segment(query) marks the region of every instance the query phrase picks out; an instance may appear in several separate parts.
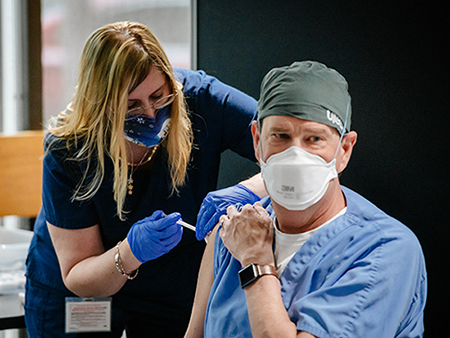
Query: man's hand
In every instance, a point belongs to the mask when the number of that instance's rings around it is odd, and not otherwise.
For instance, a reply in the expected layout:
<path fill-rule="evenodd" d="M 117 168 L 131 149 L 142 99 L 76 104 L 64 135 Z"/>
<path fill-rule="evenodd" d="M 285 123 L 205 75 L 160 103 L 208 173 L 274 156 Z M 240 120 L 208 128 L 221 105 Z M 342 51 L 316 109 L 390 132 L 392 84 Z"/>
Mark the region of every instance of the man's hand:
<path fill-rule="evenodd" d="M 274 260 L 272 247 L 273 239 L 273 221 L 269 216 L 267 212 L 258 201 L 254 206 L 246 204 L 239 212 L 235 207 L 231 206 L 227 209 L 227 217 L 222 215 L 222 227 L 220 230 L 220 235 L 226 247 L 235 258 L 240 261 L 243 267 L 251 263 L 263 264 L 274 264 Z"/>

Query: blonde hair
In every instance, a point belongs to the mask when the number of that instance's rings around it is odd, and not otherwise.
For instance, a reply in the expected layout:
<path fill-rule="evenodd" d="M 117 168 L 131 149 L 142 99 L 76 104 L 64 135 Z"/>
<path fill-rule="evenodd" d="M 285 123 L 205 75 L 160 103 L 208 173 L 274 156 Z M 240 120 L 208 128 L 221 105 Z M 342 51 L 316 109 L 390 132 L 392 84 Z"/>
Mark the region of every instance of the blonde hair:
<path fill-rule="evenodd" d="M 87 170 L 73 194 L 73 200 L 87 200 L 94 196 L 99 188 L 104 176 L 105 163 L 105 154 L 111 158 L 114 168 L 114 198 L 117 204 L 117 215 L 124 221 L 124 205 L 127 192 L 128 163 L 124 133 L 124 121 L 127 110 L 128 96 L 148 75 L 152 67 L 158 67 L 165 75 L 173 93 L 179 93 L 172 104 L 170 129 L 162 145 L 167 150 L 172 186 L 172 193 L 178 192 L 178 187 L 184 184 L 187 166 L 189 162 L 193 139 L 191 126 L 182 91 L 182 84 L 176 81 L 174 73 L 166 55 L 157 39 L 145 25 L 133 22 L 119 22 L 103 26 L 92 33 L 85 45 L 79 65 L 78 74 L 78 81 L 72 101 L 65 112 L 61 112 L 58 117 L 50 122 L 49 131 L 54 135 L 65 140 L 68 147 L 81 141 L 81 145 L 72 160 L 86 160 L 88 167 L 94 166 L 94 177 L 87 179 Z M 97 158 L 96 163 L 91 163 L 93 158 Z"/>

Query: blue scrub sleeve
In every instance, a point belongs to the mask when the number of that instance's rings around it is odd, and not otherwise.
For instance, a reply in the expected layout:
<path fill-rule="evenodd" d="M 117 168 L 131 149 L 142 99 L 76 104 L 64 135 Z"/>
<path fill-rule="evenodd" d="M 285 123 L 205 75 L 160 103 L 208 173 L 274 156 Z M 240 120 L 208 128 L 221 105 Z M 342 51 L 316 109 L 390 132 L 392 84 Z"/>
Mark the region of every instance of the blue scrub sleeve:
<path fill-rule="evenodd" d="M 202 71 L 195 72 L 181 69 L 176 69 L 176 73 L 184 86 L 183 90 L 192 114 L 200 116 L 205 125 L 205 133 L 220 138 L 220 152 L 230 149 L 242 156 L 256 162 L 254 154 L 252 137 L 250 129 L 252 121 L 256 119 L 256 109 L 257 101 L 248 95 L 226 84 Z"/>
<path fill-rule="evenodd" d="M 70 229 L 78 229 L 90 227 L 100 222 L 92 201 L 77 201 L 72 198 L 78 183 L 81 180 L 83 173 L 82 165 L 78 162 L 67 159 L 67 149 L 54 145 L 50 150 L 45 152 L 45 156 L 43 162 L 43 188 L 42 195 L 43 207 L 46 221 L 55 226 Z M 55 138 L 50 135 L 45 142 L 50 141 Z"/>
<path fill-rule="evenodd" d="M 253 145 L 253 141 L 250 130 L 252 121 L 256 119 L 256 101 L 252 99 L 247 95 L 233 88 L 229 87 L 226 95 L 222 98 L 223 102 L 222 125 L 223 145 L 223 149 L 230 149 L 242 156 L 248 157 L 248 154 L 244 150 L 249 144 L 252 152 L 251 155 L 252 159 L 254 155 Z M 255 157 L 253 161 L 257 161 Z"/>

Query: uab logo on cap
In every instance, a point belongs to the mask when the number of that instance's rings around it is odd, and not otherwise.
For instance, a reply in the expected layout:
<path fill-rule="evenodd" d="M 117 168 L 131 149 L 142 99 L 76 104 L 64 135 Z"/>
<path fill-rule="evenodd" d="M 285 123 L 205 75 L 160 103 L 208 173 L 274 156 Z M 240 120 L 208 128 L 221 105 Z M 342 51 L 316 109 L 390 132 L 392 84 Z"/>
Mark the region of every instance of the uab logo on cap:
<path fill-rule="evenodd" d="M 335 124 L 339 126 L 341 131 L 343 131 L 343 127 L 344 128 L 341 120 L 337 115 L 329 110 L 327 110 L 327 117 L 329 121 L 333 124 Z"/>

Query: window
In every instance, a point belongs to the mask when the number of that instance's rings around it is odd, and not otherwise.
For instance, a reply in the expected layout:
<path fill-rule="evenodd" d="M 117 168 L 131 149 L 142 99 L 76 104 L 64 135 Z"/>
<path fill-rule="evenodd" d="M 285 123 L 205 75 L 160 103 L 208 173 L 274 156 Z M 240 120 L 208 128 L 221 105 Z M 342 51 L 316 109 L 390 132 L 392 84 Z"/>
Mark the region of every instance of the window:
<path fill-rule="evenodd" d="M 46 0 L 42 0 L 41 16 L 42 26 L 42 56 L 43 78 L 43 117 L 45 125 L 50 116 L 54 116 L 64 109 L 71 99 L 76 81 L 77 66 L 85 42 L 90 34 L 96 29 L 108 23 L 119 21 L 136 21 L 147 25 L 161 42 L 171 62 L 174 67 L 191 68 L 191 0 Z"/>

